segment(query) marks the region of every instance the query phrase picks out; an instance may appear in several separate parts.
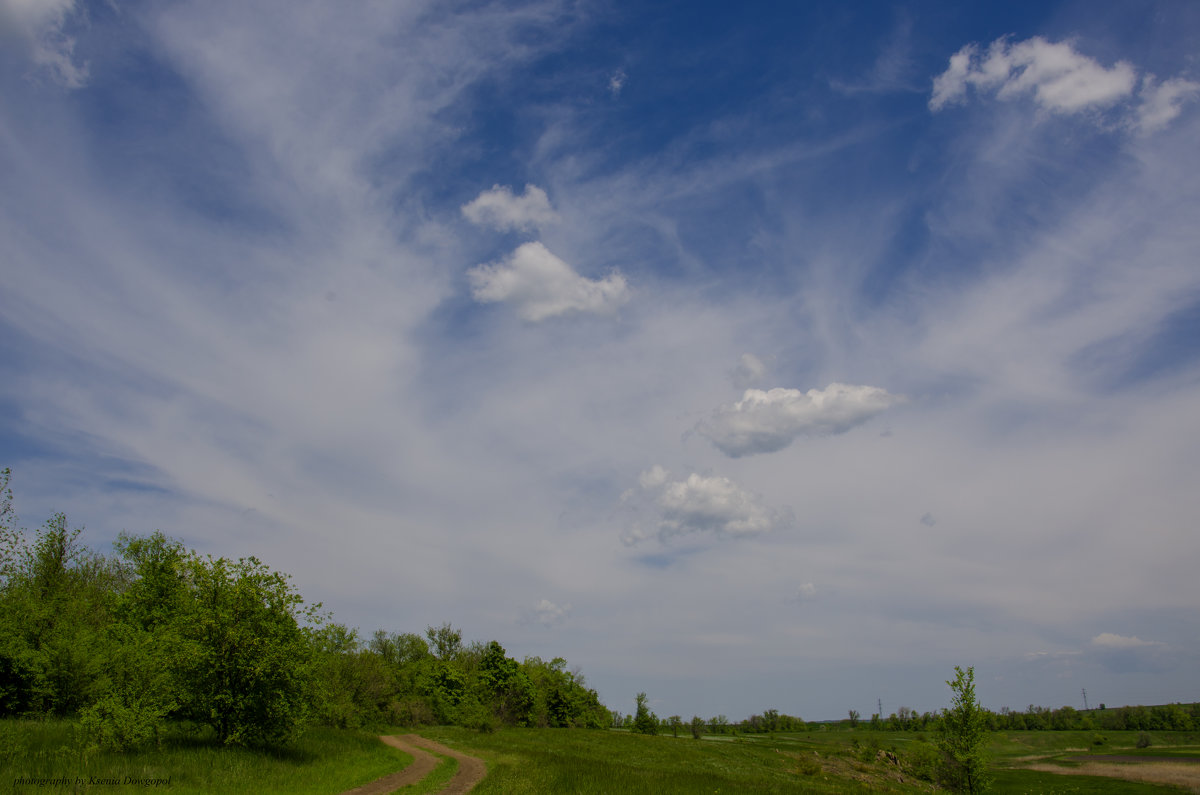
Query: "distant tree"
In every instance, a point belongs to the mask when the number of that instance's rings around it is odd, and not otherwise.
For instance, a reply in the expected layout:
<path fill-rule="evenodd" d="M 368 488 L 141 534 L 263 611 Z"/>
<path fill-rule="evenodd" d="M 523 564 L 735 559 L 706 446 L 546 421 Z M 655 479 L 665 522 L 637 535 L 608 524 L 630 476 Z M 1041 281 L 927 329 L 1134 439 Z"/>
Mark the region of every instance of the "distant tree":
<path fill-rule="evenodd" d="M 437 628 L 431 626 L 427 627 L 426 634 L 431 649 L 435 657 L 444 661 L 454 658 L 462 649 L 462 631 L 454 629 L 448 622 Z"/>
<path fill-rule="evenodd" d="M 860 713 L 854 709 L 850 709 L 848 713 L 849 718 L 850 726 L 853 729 L 857 728 L 860 718 Z"/>
<path fill-rule="evenodd" d="M 952 707 L 943 713 L 942 729 L 938 738 L 938 745 L 945 754 L 947 761 L 946 776 L 948 784 L 960 791 L 974 794 L 984 791 L 990 783 L 986 773 L 987 760 L 984 747 L 987 736 L 984 711 L 977 702 L 975 690 L 973 666 L 965 670 L 955 665 L 956 678 L 946 681 L 953 694 Z"/>
<path fill-rule="evenodd" d="M 10 487 L 11 471 L 8 467 L 0 471 L 0 587 L 4 586 L 14 569 L 17 554 L 24 537 L 17 528 L 17 519 L 13 506 L 13 494 Z"/>
<path fill-rule="evenodd" d="M 636 709 L 633 726 L 634 731 L 642 734 L 653 735 L 657 734 L 658 728 L 658 721 L 657 716 L 648 708 L 646 692 L 639 692 L 636 697 Z"/>
<path fill-rule="evenodd" d="M 677 715 L 673 715 L 668 718 L 669 724 L 673 732 L 673 736 L 677 738 L 679 733 L 679 728 L 683 725 L 681 716 Z"/>
<path fill-rule="evenodd" d="M 703 733 L 705 722 L 699 715 L 692 717 L 690 724 L 691 732 L 694 739 L 700 739 Z"/>

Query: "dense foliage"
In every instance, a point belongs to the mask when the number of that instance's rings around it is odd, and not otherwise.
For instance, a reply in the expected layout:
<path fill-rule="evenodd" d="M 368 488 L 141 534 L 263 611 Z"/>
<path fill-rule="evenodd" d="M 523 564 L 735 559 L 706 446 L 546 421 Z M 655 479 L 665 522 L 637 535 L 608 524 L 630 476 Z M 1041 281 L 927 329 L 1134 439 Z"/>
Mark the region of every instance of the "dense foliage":
<path fill-rule="evenodd" d="M 10 473 L 0 471 L 0 717 L 40 715 L 76 716 L 92 744 L 126 750 L 154 741 L 167 720 L 208 728 L 221 743 L 232 745 L 276 745 L 293 740 L 304 726 L 315 723 L 344 728 L 383 725 L 457 724 L 488 731 L 499 725 L 558 727 L 608 727 L 612 716 L 577 671 L 569 671 L 565 660 L 511 659 L 498 641 L 463 643 L 461 632 L 448 624 L 428 628 L 424 635 L 376 631 L 368 642 L 320 613 L 320 605 L 306 605 L 286 575 L 271 570 L 259 560 L 204 557 L 160 533 L 145 537 L 121 535 L 111 557 L 86 549 L 60 513 L 33 536 L 17 528 L 8 484 Z"/>

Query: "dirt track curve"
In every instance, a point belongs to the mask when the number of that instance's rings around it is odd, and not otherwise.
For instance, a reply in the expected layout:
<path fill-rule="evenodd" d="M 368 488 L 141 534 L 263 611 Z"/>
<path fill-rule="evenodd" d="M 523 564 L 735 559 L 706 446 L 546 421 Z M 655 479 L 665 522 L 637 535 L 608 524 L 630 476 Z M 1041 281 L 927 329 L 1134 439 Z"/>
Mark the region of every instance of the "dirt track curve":
<path fill-rule="evenodd" d="M 414 762 L 404 769 L 344 793 L 342 795 L 386 795 L 399 788 L 417 783 L 431 773 L 439 761 L 429 751 L 456 759 L 459 764 L 458 769 L 446 786 L 438 791 L 444 795 L 458 795 L 469 792 L 486 774 L 486 765 L 482 760 L 456 751 L 444 745 L 413 734 L 379 737 L 383 742 L 413 756 Z"/>

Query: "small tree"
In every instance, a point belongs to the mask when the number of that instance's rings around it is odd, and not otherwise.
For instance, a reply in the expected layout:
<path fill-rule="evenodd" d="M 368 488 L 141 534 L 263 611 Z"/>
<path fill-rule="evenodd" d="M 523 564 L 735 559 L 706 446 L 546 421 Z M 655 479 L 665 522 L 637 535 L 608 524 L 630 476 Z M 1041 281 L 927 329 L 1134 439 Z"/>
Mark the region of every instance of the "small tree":
<path fill-rule="evenodd" d="M 957 790 L 973 794 L 983 792 L 991 782 L 985 773 L 987 760 L 984 748 L 987 732 L 984 711 L 976 701 L 973 666 L 964 670 L 955 665 L 956 679 L 946 681 L 954 695 L 951 708 L 944 713 L 938 743 L 946 758 L 946 782 Z"/>
<path fill-rule="evenodd" d="M 682 725 L 682 718 L 678 715 L 673 715 L 668 718 L 668 721 L 672 729 L 673 736 L 677 738 L 679 734 L 679 729 Z"/>
<path fill-rule="evenodd" d="M 850 709 L 848 712 L 850 727 L 853 729 L 857 728 L 860 718 L 860 714 L 857 710 Z"/>
<path fill-rule="evenodd" d="M 658 728 L 658 717 L 647 707 L 647 697 L 646 693 L 642 692 L 637 694 L 636 699 L 636 712 L 633 727 L 635 732 L 649 735 L 653 735 L 657 734 Z"/>
<path fill-rule="evenodd" d="M 691 732 L 694 739 L 700 739 L 703 733 L 705 725 L 704 719 L 697 715 L 692 718 L 690 724 Z"/>

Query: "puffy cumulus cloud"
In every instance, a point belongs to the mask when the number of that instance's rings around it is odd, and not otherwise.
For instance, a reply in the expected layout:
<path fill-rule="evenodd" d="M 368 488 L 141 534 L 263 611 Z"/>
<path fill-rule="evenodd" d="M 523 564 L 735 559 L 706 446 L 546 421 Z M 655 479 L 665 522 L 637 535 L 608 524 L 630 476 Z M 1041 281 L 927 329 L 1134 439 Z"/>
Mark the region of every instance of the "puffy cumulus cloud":
<path fill-rule="evenodd" d="M 1155 641 L 1146 641 L 1134 636 L 1128 637 L 1106 632 L 1095 636 L 1091 641 L 1092 646 L 1105 649 L 1122 650 L 1162 646 L 1162 643 Z"/>
<path fill-rule="evenodd" d="M 464 216 L 473 223 L 494 228 L 500 231 L 518 231 L 543 227 L 556 221 L 558 217 L 551 205 L 545 191 L 535 185 L 526 185 L 524 195 L 516 196 L 508 186 L 495 185 L 492 189 L 483 192 L 472 201 L 462 206 L 461 210 Z"/>
<path fill-rule="evenodd" d="M 929 106 L 934 111 L 964 99 L 969 85 L 980 91 L 994 91 L 999 98 L 1007 99 L 1032 91 L 1037 102 L 1043 107 L 1054 112 L 1071 113 L 1091 107 L 1109 106 L 1131 95 L 1136 83 L 1136 72 L 1130 64 L 1122 61 L 1107 69 L 1094 60 L 1076 52 L 1069 43 L 1052 43 L 1038 36 L 1024 41 L 1012 43 L 1006 38 L 995 40 L 983 55 L 975 45 L 968 45 L 952 56 L 947 70 L 935 79 Z"/>
<path fill-rule="evenodd" d="M 478 266 L 467 273 L 477 302 L 508 302 L 514 305 L 519 316 L 534 323 L 572 312 L 605 313 L 613 311 L 627 300 L 629 291 L 625 278 L 617 271 L 600 280 L 591 280 L 578 274 L 564 261 L 552 253 L 541 242 L 530 242 L 519 247 L 505 260 L 499 263 Z"/>
<path fill-rule="evenodd" d="M 693 472 L 685 480 L 672 480 L 670 473 L 660 466 L 656 466 L 639 476 L 639 489 L 627 491 L 622 497 L 622 501 L 652 515 L 649 522 L 635 521 L 627 528 L 622 540 L 627 544 L 633 544 L 655 535 L 662 542 L 674 536 L 691 533 L 710 532 L 732 536 L 750 536 L 768 532 L 788 524 L 794 520 L 789 509 L 778 510 L 765 505 L 759 496 L 744 489 L 729 479 L 721 476 L 703 476 Z"/>
<path fill-rule="evenodd" d="M 1052 43 L 1037 36 L 1024 41 L 1014 43 L 1006 38 L 995 40 L 984 53 L 974 44 L 965 46 L 951 57 L 947 69 L 935 79 L 928 107 L 934 111 L 965 101 L 969 86 L 980 92 L 994 92 L 999 99 L 1009 99 L 1031 93 L 1041 107 L 1054 113 L 1069 114 L 1087 110 L 1109 108 L 1136 97 L 1139 102 L 1128 106 L 1121 123 L 1126 128 L 1143 135 L 1162 129 L 1181 113 L 1183 104 L 1200 92 L 1200 84 L 1176 76 L 1160 83 L 1153 75 L 1138 76 L 1137 69 L 1122 60 L 1108 68 L 1078 52 L 1067 42 Z"/>
<path fill-rule="evenodd" d="M 572 609 L 572 604 L 559 605 L 547 599 L 543 598 L 524 614 L 524 623 L 536 623 L 548 628 L 560 625 L 569 619 Z"/>
<path fill-rule="evenodd" d="M 26 41 L 30 49 L 30 56 L 36 65 L 46 71 L 55 81 L 68 88 L 79 88 L 86 84 L 88 77 L 87 64 L 77 64 L 74 59 L 75 40 L 64 33 L 64 25 L 76 9 L 74 0 L 0 0 L 0 38 L 14 38 Z"/>
<path fill-rule="evenodd" d="M 823 390 L 814 389 L 804 392 L 795 389 L 777 388 L 766 391 L 755 389 L 746 390 L 741 400 L 718 408 L 710 417 L 697 424 L 696 430 L 711 440 L 718 449 L 732 458 L 777 451 L 786 447 L 799 437 L 839 434 L 863 423 L 902 399 L 881 388 L 833 383 Z"/>

